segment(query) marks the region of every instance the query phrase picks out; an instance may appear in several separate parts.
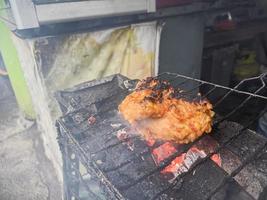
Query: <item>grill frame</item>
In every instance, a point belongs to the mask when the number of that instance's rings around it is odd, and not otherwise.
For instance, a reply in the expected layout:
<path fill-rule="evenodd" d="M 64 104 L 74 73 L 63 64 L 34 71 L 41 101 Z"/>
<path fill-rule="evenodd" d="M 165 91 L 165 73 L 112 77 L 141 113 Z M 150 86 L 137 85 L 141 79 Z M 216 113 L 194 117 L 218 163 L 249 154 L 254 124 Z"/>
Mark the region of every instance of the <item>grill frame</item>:
<path fill-rule="evenodd" d="M 63 119 L 70 114 L 77 112 L 84 107 L 84 104 L 80 104 L 77 100 L 76 96 L 70 99 L 66 99 L 64 95 L 86 90 L 88 88 L 96 87 L 102 84 L 109 84 L 115 79 L 120 82 L 125 84 L 118 86 L 124 89 L 128 89 L 130 92 L 134 87 L 136 81 L 131 82 L 126 78 L 120 75 L 116 75 L 104 79 L 100 81 L 94 81 L 82 84 L 72 89 L 59 92 L 56 96 L 60 105 L 65 115 L 57 121 L 57 125 L 59 134 L 59 142 L 63 154 L 64 168 L 64 172 L 73 169 L 73 162 L 77 164 L 77 160 L 70 159 L 73 153 L 81 159 L 83 163 L 93 176 L 97 177 L 102 180 L 106 188 L 106 192 L 111 196 L 108 198 L 121 199 L 125 199 L 123 196 L 105 176 L 96 163 L 89 161 L 90 159 L 77 140 L 68 129 Z M 229 118 L 233 114 L 243 107 L 247 102 L 253 98 L 261 99 L 267 102 L 267 97 L 258 94 L 266 88 L 266 80 L 267 74 L 263 74 L 257 77 L 249 79 L 245 79 L 233 88 L 229 88 L 204 81 L 173 73 L 163 73 L 157 77 L 165 79 L 165 76 L 173 77 L 174 82 L 178 78 L 186 80 L 185 81 L 184 85 L 187 81 L 192 81 L 194 84 L 193 88 L 188 90 L 184 93 L 181 93 L 182 97 L 187 97 L 189 92 L 191 93 L 198 92 L 198 88 L 204 85 L 212 86 L 214 89 L 209 90 L 206 94 L 201 96 L 206 98 L 219 88 L 227 91 L 225 95 L 216 102 L 215 107 L 220 104 L 232 94 L 235 93 L 241 94 L 247 96 L 240 105 L 225 116 L 220 117 L 214 124 L 214 129 L 217 129 L 219 125 Z M 231 138 L 203 159 L 201 159 L 190 168 L 188 172 L 181 175 L 178 178 L 171 186 L 175 187 L 179 182 L 182 179 L 199 166 L 211 158 L 210 157 L 219 152 L 228 144 L 244 133 L 254 122 L 266 112 L 266 108 L 263 111 L 251 120 L 249 124 L 241 129 L 233 138 Z M 237 169 L 225 178 L 219 186 L 214 190 L 214 194 L 236 174 L 242 170 L 244 166 L 254 160 L 259 153 L 266 147 L 266 141 L 263 146 L 259 147 L 257 151 L 252 155 Z M 258 81 L 262 84 L 255 90 L 255 93 L 248 92 L 239 90 L 242 86 L 251 81 Z M 166 167 L 174 159 L 181 154 L 181 152 L 177 152 L 156 169 L 154 170 L 159 171 Z M 76 191 L 69 191 L 70 185 L 65 186 L 67 199 L 71 199 L 71 195 L 78 199 L 80 199 L 76 188 Z M 153 174 L 156 171 L 152 171 L 148 174 L 127 187 L 131 187 Z M 155 195 L 152 199 L 158 199 L 164 192 L 169 191 L 172 187 L 166 188 Z M 90 102 L 89 109 L 95 110 L 94 105 L 98 102 L 102 102 L 105 98 L 100 98 L 94 102 Z M 185 152 L 203 137 L 201 138 L 184 149 Z M 64 179 L 70 180 L 68 173 L 64 173 Z M 89 195 L 94 195 L 90 188 L 86 188 Z M 193 100 L 198 100 L 199 97 L 194 95 Z M 207 199 L 211 198 L 213 194 L 210 194 Z M 110 94 L 108 98 L 112 98 L 114 96 Z M 172 78 L 166 78 L 171 81 L 172 81 Z M 82 179 L 80 175 L 77 179 Z M 71 102 L 74 98 L 75 103 Z M 197 86 L 194 85 L 198 82 Z"/>

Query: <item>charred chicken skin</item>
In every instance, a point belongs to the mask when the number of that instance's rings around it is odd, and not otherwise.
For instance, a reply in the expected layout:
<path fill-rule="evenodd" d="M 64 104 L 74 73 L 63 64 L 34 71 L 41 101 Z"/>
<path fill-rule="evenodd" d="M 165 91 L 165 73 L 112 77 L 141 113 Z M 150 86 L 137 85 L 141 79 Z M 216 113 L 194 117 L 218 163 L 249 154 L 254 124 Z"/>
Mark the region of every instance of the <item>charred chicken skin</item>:
<path fill-rule="evenodd" d="M 152 139 L 170 141 L 182 144 L 192 142 L 205 133 L 210 133 L 212 128 L 212 121 L 214 114 L 211 103 L 206 100 L 201 100 L 197 102 L 191 102 L 180 97 L 181 91 L 173 89 L 168 82 L 159 80 L 154 78 L 148 78 L 138 83 L 134 92 L 127 96 L 119 106 L 119 110 L 123 117 L 146 139 Z"/>

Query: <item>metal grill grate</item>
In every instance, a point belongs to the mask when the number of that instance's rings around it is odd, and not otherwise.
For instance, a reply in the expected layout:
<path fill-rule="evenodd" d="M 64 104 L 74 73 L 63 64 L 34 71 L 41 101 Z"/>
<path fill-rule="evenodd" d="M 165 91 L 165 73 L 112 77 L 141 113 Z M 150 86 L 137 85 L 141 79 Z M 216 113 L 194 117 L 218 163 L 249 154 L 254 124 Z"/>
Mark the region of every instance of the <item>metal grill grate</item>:
<path fill-rule="evenodd" d="M 219 88 L 227 90 L 226 94 L 214 103 L 214 107 L 215 109 L 223 103 L 223 101 L 227 99 L 233 93 L 243 94 L 247 97 L 235 108 L 220 119 L 214 123 L 214 128 L 217 132 L 217 126 L 224 121 L 228 119 L 244 106 L 245 106 L 247 102 L 253 98 L 257 98 L 267 100 L 267 97 L 259 95 L 258 94 L 262 92 L 266 87 L 266 80 L 267 74 L 263 74 L 257 77 L 246 79 L 242 81 L 237 85 L 233 88 L 229 88 L 211 83 L 176 74 L 170 73 L 166 73 L 159 76 L 161 79 L 163 75 L 174 76 L 174 78 L 171 78 L 171 81 L 177 80 L 177 78 L 181 78 L 186 79 L 186 82 L 192 80 L 198 83 L 198 86 L 192 90 L 189 90 L 190 92 L 197 89 L 205 84 L 212 86 L 212 88 L 208 90 L 208 92 L 201 97 L 206 98 L 214 92 Z M 249 120 L 251 122 L 247 126 L 242 129 L 234 136 L 222 144 L 212 153 L 211 153 L 206 157 L 197 162 L 188 172 L 182 175 L 169 187 L 161 191 L 151 199 L 156 199 L 167 191 L 171 189 L 177 185 L 181 179 L 182 179 L 191 172 L 196 169 L 199 165 L 204 163 L 214 155 L 218 153 L 228 144 L 237 138 L 244 133 L 244 131 L 248 128 L 264 114 L 266 113 L 267 109 L 265 108 L 262 112 L 255 117 Z M 263 153 L 263 149 L 267 147 L 267 142 L 259 147 L 255 153 L 248 157 L 243 163 L 243 164 L 222 180 L 220 184 L 216 187 L 214 189 L 211 193 L 207 195 L 207 199 L 211 199 L 211 197 L 229 181 L 243 169 L 245 165 L 251 162 Z M 255 80 L 260 82 L 259 86 L 254 92 L 254 93 L 238 90 L 240 88 L 245 84 L 250 81 L 255 81 Z M 189 93 L 186 90 L 185 93 Z M 181 82 L 184 84 L 185 82 Z"/>
<path fill-rule="evenodd" d="M 96 195 L 84 180 L 77 165 L 81 162 L 85 167 L 90 175 L 104 187 L 104 198 L 111 199 L 131 199 L 129 193 L 142 182 L 152 182 L 156 188 L 153 190 L 148 185 L 148 191 L 152 191 L 146 199 L 168 199 L 173 191 L 178 195 L 186 180 L 198 169 L 210 162 L 212 156 L 221 152 L 227 147 L 245 135 L 251 134 L 259 141 L 255 147 L 242 161 L 240 165 L 229 173 L 221 172 L 224 176 L 213 185 L 211 191 L 206 192 L 202 199 L 213 199 L 224 186 L 232 182 L 234 177 L 240 173 L 244 168 L 261 157 L 266 154 L 267 145 L 267 140 L 256 135 L 250 131 L 248 129 L 267 111 L 265 107 L 267 99 L 264 95 L 266 91 L 266 78 L 267 74 L 263 74 L 257 77 L 244 80 L 235 87 L 230 88 L 214 84 L 204 81 L 177 74 L 169 73 L 165 73 L 158 76 L 158 79 L 169 80 L 174 87 L 182 88 L 185 91 L 180 94 L 182 98 L 187 98 L 193 101 L 197 101 L 201 98 L 207 98 L 212 101 L 216 111 L 222 115 L 216 117 L 213 128 L 213 136 L 218 139 L 217 135 L 223 135 L 221 139 L 220 144 L 214 151 L 209 153 L 205 158 L 200 159 L 191 166 L 187 172 L 180 175 L 171 183 L 162 181 L 158 176 L 159 172 L 169 165 L 178 156 L 186 152 L 193 146 L 207 136 L 203 136 L 196 141 L 188 145 L 185 145 L 154 168 L 148 167 L 148 171 L 144 166 L 144 172 L 130 181 L 117 180 L 122 183 L 115 184 L 107 174 L 112 173 L 116 174 L 118 170 L 128 166 L 129 168 L 135 167 L 134 163 L 143 159 L 143 166 L 150 162 L 146 156 L 150 154 L 153 149 L 157 148 L 160 144 L 158 143 L 150 148 L 136 136 L 117 141 L 115 133 L 126 128 L 128 124 L 124 123 L 119 128 L 111 129 L 110 124 L 117 123 L 122 121 L 118 115 L 116 110 L 118 105 L 121 101 L 134 87 L 134 82 L 130 81 L 123 77 L 119 76 L 110 77 L 105 80 L 86 83 L 72 89 L 58 93 L 57 97 L 61 106 L 66 113 L 57 123 L 59 130 L 60 142 L 64 158 L 65 171 L 71 171 L 71 169 L 76 169 L 74 174 L 71 178 L 66 173 L 64 178 L 73 184 L 67 186 L 67 195 L 79 199 L 84 199 L 78 195 L 81 193 L 79 184 L 83 185 L 88 194 L 86 199 L 103 199 L 98 195 Z M 123 149 L 128 141 L 138 145 L 132 153 L 115 165 L 102 167 L 97 161 L 94 156 L 106 152 L 112 153 L 116 148 Z M 87 120 L 90 116 L 94 116 L 99 123 L 92 127 L 88 125 Z M 221 126 L 232 127 L 227 131 L 233 133 L 226 137 L 222 133 L 223 129 Z M 257 104 L 262 112 L 254 109 L 252 115 L 248 111 L 251 106 Z M 246 125 L 244 127 L 227 121 L 235 120 Z M 246 116 L 244 121 L 239 121 L 244 112 L 241 110 L 245 110 Z M 80 161 L 74 159 L 70 159 L 72 153 L 78 157 Z M 108 87 L 112 86 L 112 91 L 100 87 L 104 85 Z M 246 199 L 253 199 L 252 194 L 246 194 Z M 101 90 L 103 95 L 97 96 L 92 93 L 98 94 Z M 227 109 L 228 104 L 234 108 Z M 204 95 L 198 96 L 199 91 Z M 253 84 L 253 87 L 247 87 Z M 162 183 L 153 183 L 158 181 Z"/>

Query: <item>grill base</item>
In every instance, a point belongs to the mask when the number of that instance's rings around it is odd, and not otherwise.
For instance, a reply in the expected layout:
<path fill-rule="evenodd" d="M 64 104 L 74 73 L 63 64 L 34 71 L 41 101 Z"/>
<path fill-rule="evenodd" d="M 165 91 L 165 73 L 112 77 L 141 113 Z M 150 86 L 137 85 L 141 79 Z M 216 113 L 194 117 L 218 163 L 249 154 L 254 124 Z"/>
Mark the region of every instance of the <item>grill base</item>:
<path fill-rule="evenodd" d="M 215 126 L 212 136 L 220 145 L 204 159 L 199 160 L 189 171 L 176 178 L 174 182 L 170 182 L 159 172 L 177 156 L 186 151 L 194 144 L 184 145 L 175 155 L 160 166 L 156 166 L 146 143 L 139 138 L 134 137 L 130 140 L 134 145 L 133 150 L 128 147 L 127 142 L 119 140 L 116 135 L 118 130 L 122 130 L 129 125 L 121 119 L 117 111 L 118 105 L 134 86 L 134 83 L 121 76 L 117 75 L 98 81 L 89 82 L 78 86 L 76 88 L 58 93 L 57 97 L 62 109 L 66 113 L 57 123 L 59 134 L 59 140 L 64 160 L 66 198 L 85 199 L 189 199 L 256 199 L 263 195 L 264 188 L 267 187 L 267 162 L 266 139 L 236 123 L 227 121 L 221 121 Z M 222 168 L 215 164 L 210 158 L 215 153 L 219 153 L 222 159 Z M 96 120 L 95 124 L 88 123 L 88 119 L 93 116 Z M 208 136 L 204 136 L 199 140 L 203 140 Z"/>

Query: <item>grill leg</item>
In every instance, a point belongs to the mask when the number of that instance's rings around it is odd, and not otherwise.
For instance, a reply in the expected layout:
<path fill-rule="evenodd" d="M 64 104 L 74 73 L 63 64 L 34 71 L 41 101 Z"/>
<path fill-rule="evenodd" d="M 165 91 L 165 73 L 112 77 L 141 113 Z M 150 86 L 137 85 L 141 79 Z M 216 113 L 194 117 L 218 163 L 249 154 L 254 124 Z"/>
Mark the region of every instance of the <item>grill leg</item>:
<path fill-rule="evenodd" d="M 267 136 L 267 112 L 260 118 L 258 128 L 258 132 L 265 136 L 266 138 Z"/>
<path fill-rule="evenodd" d="M 79 172 L 79 162 L 75 153 L 66 145 L 63 148 L 63 168 L 64 182 L 65 198 L 63 199 L 70 200 L 75 200 L 79 199 L 79 176 L 77 173 L 78 170 Z"/>

